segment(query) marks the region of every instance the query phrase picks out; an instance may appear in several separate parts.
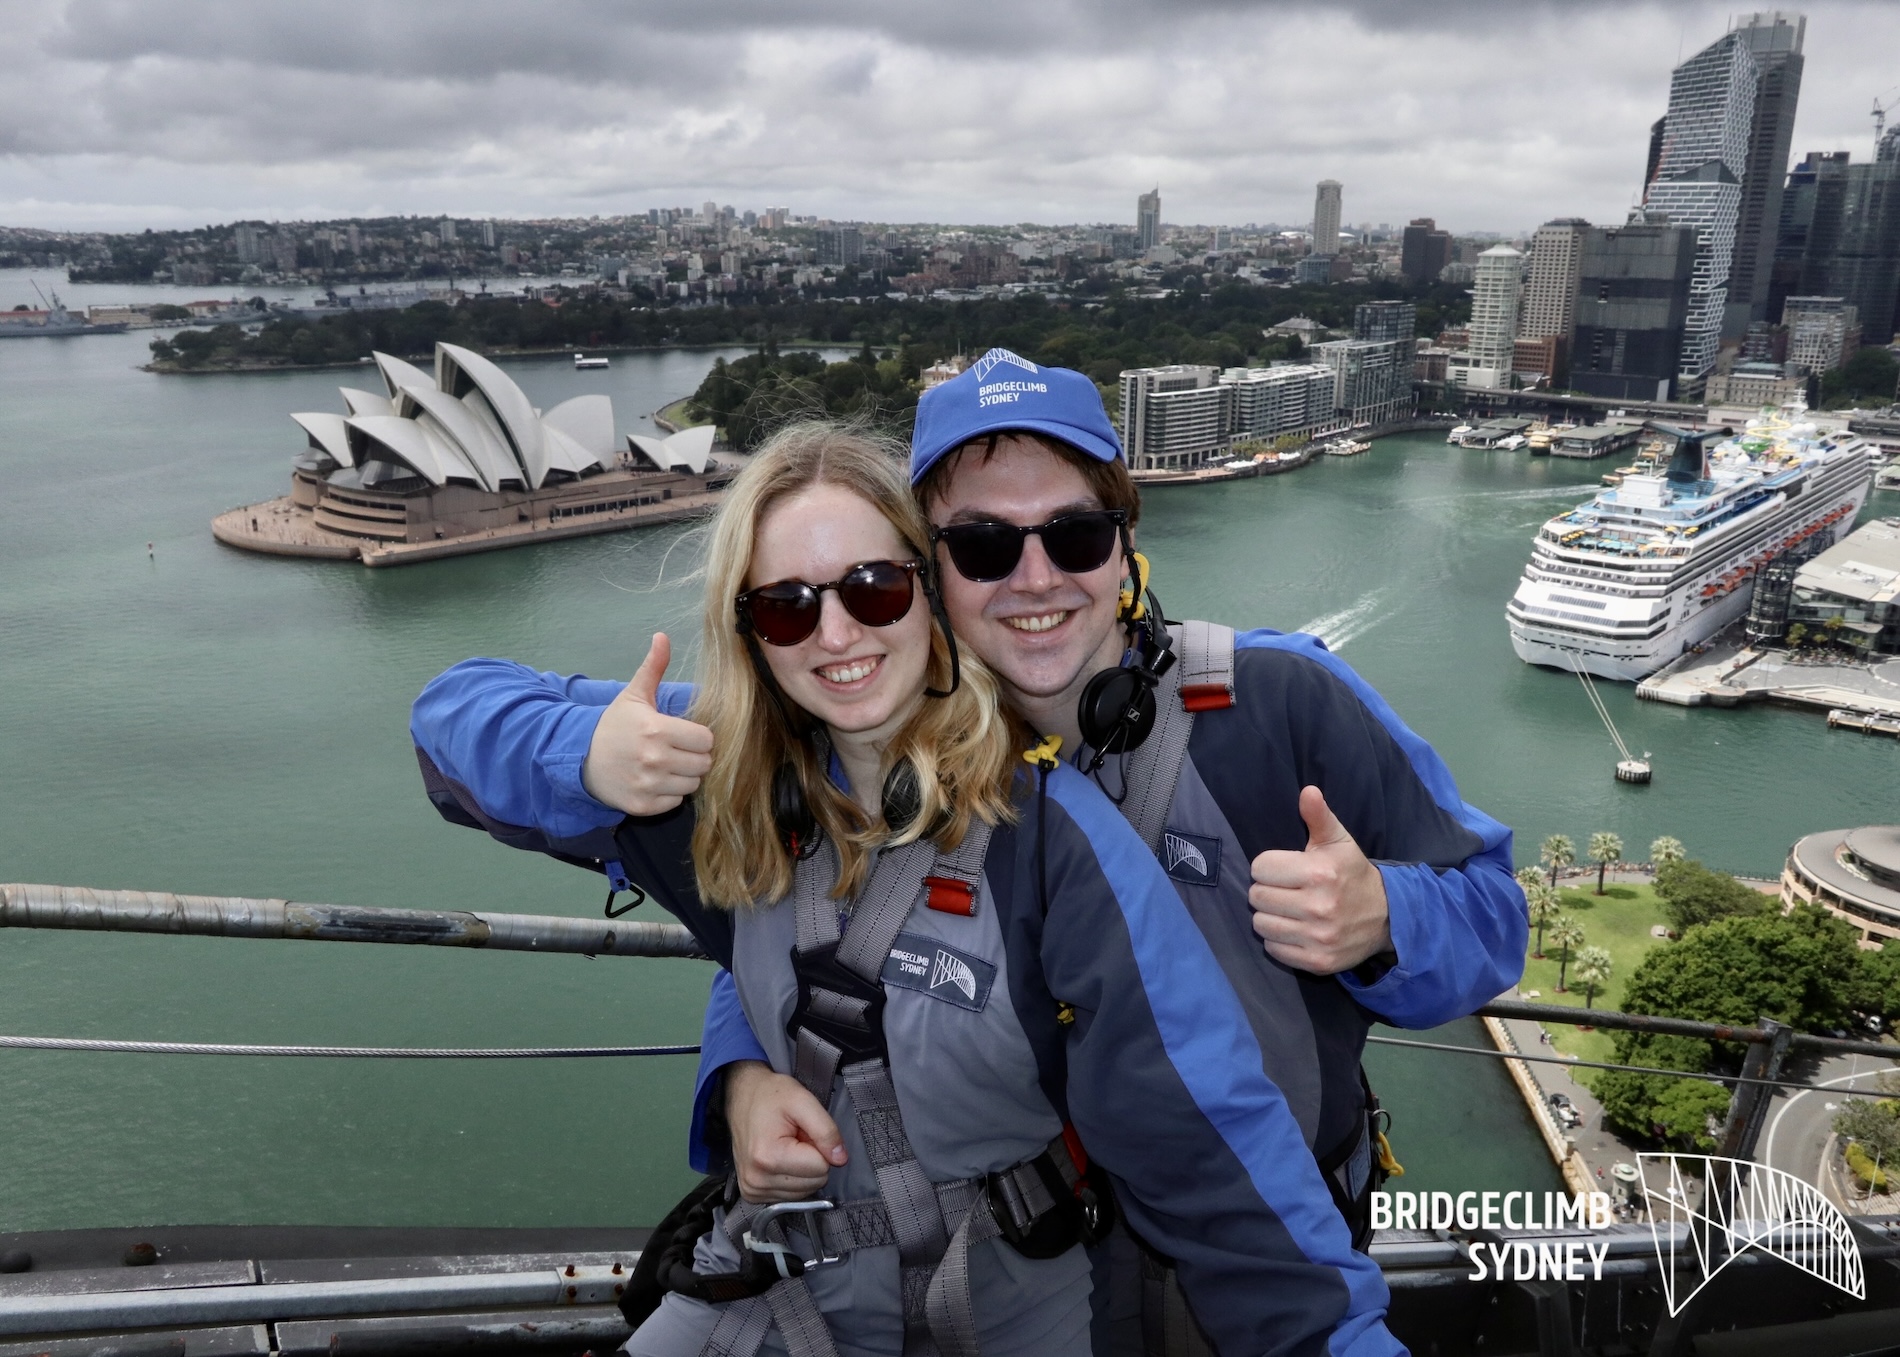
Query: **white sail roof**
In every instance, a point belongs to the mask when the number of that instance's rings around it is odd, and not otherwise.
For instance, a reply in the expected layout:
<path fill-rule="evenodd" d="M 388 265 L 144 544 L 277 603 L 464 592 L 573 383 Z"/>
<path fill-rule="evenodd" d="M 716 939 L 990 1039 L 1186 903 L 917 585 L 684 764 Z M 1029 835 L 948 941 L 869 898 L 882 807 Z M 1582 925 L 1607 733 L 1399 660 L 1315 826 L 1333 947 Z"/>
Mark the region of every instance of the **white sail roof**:
<path fill-rule="evenodd" d="M 413 365 L 401 359 L 379 351 L 373 351 L 373 357 L 384 380 L 388 396 L 392 401 L 399 396 L 402 386 L 411 384 L 430 385 L 431 379 L 429 375 Z"/>
<path fill-rule="evenodd" d="M 711 463 L 711 452 L 715 434 L 714 426 L 707 424 L 681 430 L 663 439 L 640 435 L 628 435 L 628 444 L 632 451 L 661 470 L 683 470 L 698 474 L 703 473 Z"/>
<path fill-rule="evenodd" d="M 480 476 L 453 445 L 415 421 L 395 416 L 354 416 L 346 421 L 359 462 L 375 459 L 393 461 L 406 465 L 433 485 L 440 486 L 452 479 L 481 483 Z"/>
<path fill-rule="evenodd" d="M 443 435 L 454 442 L 465 460 L 475 468 L 485 489 L 497 490 L 505 480 L 526 484 L 508 448 L 488 423 L 475 415 L 466 404 L 430 386 L 404 386 L 400 413 L 406 418 L 428 417 L 423 422 L 433 421 Z"/>
<path fill-rule="evenodd" d="M 362 415 L 395 414 L 394 405 L 390 397 L 379 393 L 353 388 L 339 388 L 350 415 Z"/>
<path fill-rule="evenodd" d="M 345 417 L 329 412 L 292 413 L 291 418 L 308 433 L 311 446 L 322 450 L 343 468 L 355 465 L 355 458 L 349 443 Z"/>
<path fill-rule="evenodd" d="M 452 396 L 461 397 L 472 388 L 481 394 L 496 418 L 530 488 L 539 488 L 545 480 L 548 464 L 543 444 L 541 421 L 532 405 L 518 386 L 488 359 L 459 346 L 438 342 L 436 353 L 436 386 Z"/>

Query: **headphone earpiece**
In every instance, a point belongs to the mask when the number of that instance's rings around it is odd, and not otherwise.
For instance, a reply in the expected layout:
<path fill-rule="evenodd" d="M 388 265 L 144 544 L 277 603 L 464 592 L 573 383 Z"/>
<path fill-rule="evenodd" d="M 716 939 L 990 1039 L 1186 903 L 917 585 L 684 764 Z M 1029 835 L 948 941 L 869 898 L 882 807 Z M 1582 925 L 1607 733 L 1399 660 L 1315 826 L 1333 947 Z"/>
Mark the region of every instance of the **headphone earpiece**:
<path fill-rule="evenodd" d="M 802 861 L 816 850 L 818 838 L 817 825 L 805 796 L 801 777 L 795 764 L 789 760 L 780 765 L 774 775 L 772 790 L 774 819 L 782 845 L 794 861 Z"/>
<path fill-rule="evenodd" d="M 888 829 L 894 834 L 902 834 L 920 813 L 922 798 L 915 767 L 908 758 L 902 758 L 889 770 L 881 794 L 881 811 Z"/>
<path fill-rule="evenodd" d="M 1083 738 L 1098 760 L 1136 747 L 1152 732 L 1157 713 L 1155 690 L 1159 678 L 1144 666 L 1109 668 L 1091 677 L 1079 700 L 1078 725 Z"/>

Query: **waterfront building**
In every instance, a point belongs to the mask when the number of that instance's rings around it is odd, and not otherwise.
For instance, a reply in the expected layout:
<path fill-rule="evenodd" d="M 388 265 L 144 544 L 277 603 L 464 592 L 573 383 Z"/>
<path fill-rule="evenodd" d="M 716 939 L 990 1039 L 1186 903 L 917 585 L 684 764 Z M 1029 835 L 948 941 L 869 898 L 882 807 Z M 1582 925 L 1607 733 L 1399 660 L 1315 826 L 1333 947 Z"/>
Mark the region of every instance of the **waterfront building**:
<path fill-rule="evenodd" d="M 1136 248 L 1138 252 L 1144 252 L 1160 245 L 1160 225 L 1161 203 L 1158 186 L 1138 197 L 1136 238 Z"/>
<path fill-rule="evenodd" d="M 1490 389 L 1508 386 L 1513 367 L 1522 289 L 1523 253 L 1504 244 L 1482 252 L 1476 264 L 1469 346 L 1465 352 L 1452 356 L 1451 381 L 1468 387 Z"/>
<path fill-rule="evenodd" d="M 1568 387 L 1584 394 L 1618 400 L 1669 400 L 1677 376 L 1697 252 L 1696 232 L 1637 209 L 1624 227 L 1591 227 L 1584 241 L 1569 363 Z"/>
<path fill-rule="evenodd" d="M 1788 360 L 1807 373 L 1817 374 L 1842 366 L 1858 346 L 1861 330 L 1857 309 L 1840 297 L 1788 297 L 1784 305 L 1783 322 L 1786 329 Z"/>
<path fill-rule="evenodd" d="M 1790 295 L 1836 295 L 1854 307 L 1859 320 L 1861 342 L 1884 345 L 1893 337 L 1900 300 L 1900 161 L 1891 154 L 1899 143 L 1883 141 L 1883 158 L 1868 164 L 1851 164 L 1849 152 L 1810 153 L 1790 172 L 1783 207 L 1769 306 L 1770 315 L 1782 315 Z"/>
<path fill-rule="evenodd" d="M 611 398 L 603 394 L 581 395 L 541 412 L 509 377 L 487 359 L 459 346 L 437 343 L 433 374 L 385 353 L 373 354 L 383 391 L 342 388 L 346 412 L 292 413 L 308 444 L 294 463 L 290 496 L 226 512 L 213 521 L 214 536 L 229 545 L 266 553 L 392 564 L 663 521 L 705 508 L 730 476 L 711 460 L 714 429 L 706 424 L 662 440 L 633 435 L 624 455 L 617 446 Z"/>
<path fill-rule="evenodd" d="M 1706 402 L 1713 413 L 1718 406 L 1752 411 L 1767 408 L 1777 408 L 1806 398 L 1807 379 L 1797 371 L 1790 371 L 1790 365 L 1741 360 L 1726 371 L 1719 369 L 1709 377 L 1706 386 Z"/>
<path fill-rule="evenodd" d="M 1231 390 L 1218 382 L 1218 370 L 1212 366 L 1175 364 L 1163 367 L 1129 370 L 1120 374 L 1120 402 L 1123 439 L 1131 470 L 1191 469 L 1224 452 L 1229 438 Z"/>
<path fill-rule="evenodd" d="M 1871 521 L 1800 566 L 1794 578 L 1787 619 L 1863 654 L 1900 655 L 1900 517 Z"/>
<path fill-rule="evenodd" d="M 1231 440 L 1252 439 L 1267 441 L 1290 435 L 1309 438 L 1334 424 L 1337 381 L 1333 368 L 1324 364 L 1279 364 L 1264 368 L 1233 368 L 1221 373 L 1220 382 L 1229 393 L 1230 411 L 1228 420 Z"/>
<path fill-rule="evenodd" d="M 1315 362 L 1328 368 L 1334 376 L 1333 406 L 1338 417 L 1344 422 L 1378 424 L 1398 419 L 1410 411 L 1413 404 L 1412 386 L 1413 344 L 1409 341 L 1364 341 L 1355 339 L 1328 342 L 1313 346 L 1310 352 Z"/>
<path fill-rule="evenodd" d="M 1414 339 L 1416 328 L 1416 305 L 1411 301 L 1383 300 L 1363 303 L 1356 306 L 1354 316 L 1354 338 L 1367 341 L 1408 343 Z"/>
<path fill-rule="evenodd" d="M 1734 30 L 1753 56 L 1758 72 L 1745 167 L 1742 177 L 1723 334 L 1731 339 L 1741 336 L 1750 323 L 1767 319 L 1779 220 L 1804 62 L 1802 50 L 1806 18 L 1775 11 L 1747 14 L 1735 21 Z"/>
<path fill-rule="evenodd" d="M 1813 903 L 1846 920 L 1859 931 L 1863 947 L 1881 947 L 1900 939 L 1900 825 L 1824 831 L 1804 836 L 1790 850 L 1781 878 L 1781 897 L 1785 908 L 1800 903 Z"/>
<path fill-rule="evenodd" d="M 1760 69 L 1744 35 L 1732 30 L 1674 70 L 1656 174 L 1645 191 L 1643 206 L 1697 232 L 1696 259 L 1676 376 L 1678 399 L 1698 399 L 1717 357 L 1723 326 Z"/>
<path fill-rule="evenodd" d="M 1425 217 L 1412 220 L 1403 231 L 1401 243 L 1401 274 L 1415 284 L 1426 284 L 1438 279 L 1442 270 L 1451 262 L 1451 235 L 1437 229 L 1433 218 Z"/>
<path fill-rule="evenodd" d="M 1580 218 L 1564 218 L 1547 222 L 1533 234 L 1529 252 L 1529 278 L 1525 290 L 1518 336 L 1520 340 L 1539 340 L 1553 337 L 1567 342 L 1571 333 L 1585 237 L 1591 224 Z"/>
<path fill-rule="evenodd" d="M 1326 179 L 1317 184 L 1313 224 L 1312 251 L 1315 255 L 1331 256 L 1338 253 L 1342 206 L 1342 185 L 1337 181 Z"/>
<path fill-rule="evenodd" d="M 1541 338 L 1518 338 L 1513 347 L 1512 372 L 1531 379 L 1544 378 L 1555 384 L 1565 351 L 1564 340 L 1554 335 Z"/>

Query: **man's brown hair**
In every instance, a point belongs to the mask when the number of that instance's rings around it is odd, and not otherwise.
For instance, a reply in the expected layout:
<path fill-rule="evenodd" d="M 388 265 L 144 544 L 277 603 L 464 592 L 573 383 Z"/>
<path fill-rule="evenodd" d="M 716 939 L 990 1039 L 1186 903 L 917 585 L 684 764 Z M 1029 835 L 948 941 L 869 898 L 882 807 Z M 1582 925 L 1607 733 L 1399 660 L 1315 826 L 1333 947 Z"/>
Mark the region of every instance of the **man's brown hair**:
<path fill-rule="evenodd" d="M 984 463 L 996 454 L 1000 438 L 1011 436 L 1035 443 L 1074 467 L 1081 474 L 1089 490 L 1105 509 L 1121 509 L 1127 511 L 1127 525 L 1132 535 L 1140 514 L 1140 495 L 1123 458 L 1104 462 L 1065 442 L 1030 430 L 1002 430 L 974 439 L 946 453 L 932 465 L 914 491 L 927 513 L 931 506 L 946 497 L 948 482 L 955 466 L 965 454 L 980 457 Z"/>

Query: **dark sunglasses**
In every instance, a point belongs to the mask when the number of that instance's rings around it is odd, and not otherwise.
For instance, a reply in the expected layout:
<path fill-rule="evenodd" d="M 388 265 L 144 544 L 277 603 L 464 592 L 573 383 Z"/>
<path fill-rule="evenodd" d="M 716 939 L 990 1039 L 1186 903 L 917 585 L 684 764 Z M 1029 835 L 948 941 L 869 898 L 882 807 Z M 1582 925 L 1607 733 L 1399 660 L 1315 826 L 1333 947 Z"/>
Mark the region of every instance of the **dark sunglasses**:
<path fill-rule="evenodd" d="M 1084 574 L 1098 569 L 1110 559 L 1122 537 L 1129 516 L 1123 509 L 1076 512 L 1059 516 L 1039 525 L 1025 527 L 995 522 L 959 524 L 931 530 L 931 543 L 943 542 L 957 571 L 971 582 L 993 582 L 1008 577 L 1018 566 L 1027 536 L 1038 536 L 1051 563 L 1066 574 Z"/>
<path fill-rule="evenodd" d="M 820 621 L 822 592 L 835 591 L 847 612 L 863 626 L 888 627 L 908 614 L 914 598 L 913 578 L 922 566 L 919 561 L 873 561 L 857 564 L 835 581 L 816 585 L 795 579 L 775 582 L 738 594 L 735 599 L 740 634 L 754 633 L 773 646 L 793 646 L 812 636 Z"/>

